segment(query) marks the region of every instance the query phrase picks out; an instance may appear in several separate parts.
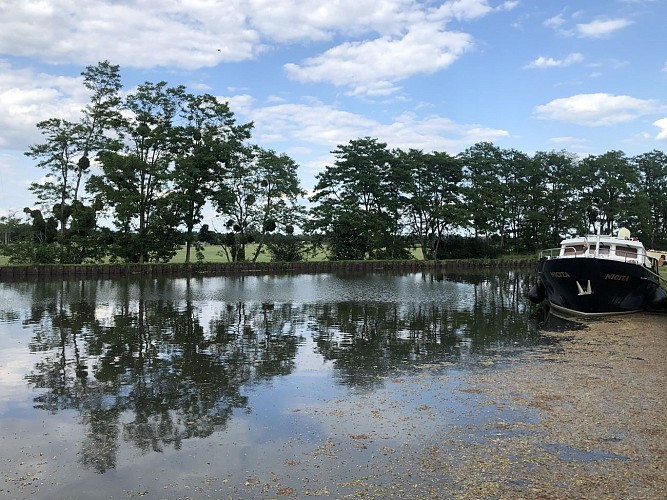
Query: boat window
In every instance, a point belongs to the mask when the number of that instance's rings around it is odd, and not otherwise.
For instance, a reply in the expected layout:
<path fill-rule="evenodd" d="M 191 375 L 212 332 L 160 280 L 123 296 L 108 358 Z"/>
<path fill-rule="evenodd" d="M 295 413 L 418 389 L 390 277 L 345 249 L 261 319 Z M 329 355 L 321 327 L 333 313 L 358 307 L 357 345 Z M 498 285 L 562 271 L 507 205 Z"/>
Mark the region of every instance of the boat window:
<path fill-rule="evenodd" d="M 628 258 L 632 258 L 633 259 L 637 257 L 637 249 L 635 248 L 623 246 L 617 246 L 616 249 L 616 255 L 620 257 Z"/>
<path fill-rule="evenodd" d="M 599 255 L 608 255 L 610 250 L 610 246 L 601 243 L 600 248 Z M 596 250 L 597 245 L 595 244 L 591 244 L 589 250 L 589 254 L 594 254 Z"/>
<path fill-rule="evenodd" d="M 586 252 L 586 247 L 583 245 L 573 245 L 565 247 L 564 246 L 564 250 L 563 255 L 568 256 L 578 255 L 582 255 Z"/>

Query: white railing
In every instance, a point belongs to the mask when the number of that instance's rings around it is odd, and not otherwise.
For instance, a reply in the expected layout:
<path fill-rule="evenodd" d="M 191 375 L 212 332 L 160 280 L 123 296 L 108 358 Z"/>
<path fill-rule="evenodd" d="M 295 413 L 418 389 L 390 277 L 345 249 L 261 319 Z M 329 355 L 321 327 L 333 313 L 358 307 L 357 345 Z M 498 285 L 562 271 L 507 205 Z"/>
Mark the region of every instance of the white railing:
<path fill-rule="evenodd" d="M 642 264 L 646 267 L 652 269 L 657 268 L 657 259 L 648 255 L 646 251 L 632 252 L 628 252 L 625 250 L 612 250 L 607 248 L 605 253 L 598 254 L 596 258 L 602 258 L 606 259 L 610 258 L 614 260 L 637 264 Z M 594 249 L 587 249 L 587 252 L 580 252 L 578 248 L 573 246 L 567 246 L 562 257 L 571 258 L 591 258 L 596 257 Z M 551 259 L 561 256 L 562 247 L 556 247 L 543 250 L 539 252 L 539 259 Z"/>

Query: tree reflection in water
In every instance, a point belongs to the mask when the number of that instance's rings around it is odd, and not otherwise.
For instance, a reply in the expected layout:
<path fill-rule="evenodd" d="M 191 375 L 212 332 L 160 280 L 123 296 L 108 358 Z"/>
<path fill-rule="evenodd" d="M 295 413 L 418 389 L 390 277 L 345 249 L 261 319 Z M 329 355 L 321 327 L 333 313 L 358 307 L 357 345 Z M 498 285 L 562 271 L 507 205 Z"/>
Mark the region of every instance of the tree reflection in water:
<path fill-rule="evenodd" d="M 170 447 L 180 449 L 184 439 L 208 436 L 225 428 L 235 409 L 250 411 L 248 394 L 253 385 L 294 372 L 298 350 L 311 337 L 318 356 L 333 364 L 338 383 L 373 388 L 394 372 L 421 366 L 466 362 L 477 354 L 509 349 L 538 340 L 537 331 L 527 318 L 525 295 L 528 275 L 506 272 L 446 276 L 429 274 L 383 276 L 383 289 L 368 300 L 350 300 L 345 286 L 358 286 L 359 277 L 331 276 L 322 279 L 337 279 L 332 297 L 323 299 L 305 290 L 292 297 L 289 287 L 281 287 L 281 278 L 299 290 L 299 276 L 276 277 L 276 292 L 265 294 L 260 278 L 197 278 L 51 282 L 2 284 L 31 295 L 31 308 L 23 324 L 33 329 L 30 351 L 41 355 L 26 379 L 40 392 L 34 401 L 36 407 L 52 413 L 75 409 L 87 430 L 80 454 L 82 463 L 101 473 L 116 467 L 121 440 L 130 443 L 143 453 L 160 452 Z M 251 288 L 248 295 L 225 298 L 226 287 Z M 414 296 L 414 289 L 426 290 L 422 296 Z M 304 285 L 314 287 L 312 279 Z"/>

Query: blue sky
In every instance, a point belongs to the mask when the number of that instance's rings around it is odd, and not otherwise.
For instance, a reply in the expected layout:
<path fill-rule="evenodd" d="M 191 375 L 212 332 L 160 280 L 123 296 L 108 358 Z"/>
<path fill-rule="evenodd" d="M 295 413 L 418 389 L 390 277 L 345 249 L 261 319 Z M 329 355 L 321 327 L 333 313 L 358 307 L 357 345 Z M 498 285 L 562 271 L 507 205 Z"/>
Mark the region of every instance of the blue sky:
<path fill-rule="evenodd" d="M 126 92 L 144 81 L 184 84 L 191 92 L 208 92 L 228 102 L 239 122 L 255 122 L 252 143 L 289 155 L 300 165 L 299 174 L 305 189 L 313 188 L 315 174 L 333 161 L 329 151 L 360 137 L 372 136 L 394 148 L 444 151 L 454 155 L 482 140 L 528 153 L 563 149 L 583 157 L 620 149 L 631 156 L 667 147 L 667 37 L 664 22 L 667 17 L 666 0 L 452 0 L 448 1 L 408 0 L 78 0 L 1 0 L 0 5 L 0 216 L 19 211 L 35 202 L 27 187 L 45 174 L 23 155 L 29 146 L 43 141 L 34 124 L 51 116 L 75 120 L 88 99 L 79 74 L 87 67 L 105 59 L 120 66 Z"/>

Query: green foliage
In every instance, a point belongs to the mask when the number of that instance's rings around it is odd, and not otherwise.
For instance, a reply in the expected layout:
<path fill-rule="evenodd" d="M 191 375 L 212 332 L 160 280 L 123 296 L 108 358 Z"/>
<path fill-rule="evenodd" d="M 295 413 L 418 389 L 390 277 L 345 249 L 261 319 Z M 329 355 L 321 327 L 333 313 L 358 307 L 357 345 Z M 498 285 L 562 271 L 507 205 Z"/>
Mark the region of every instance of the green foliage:
<path fill-rule="evenodd" d="M 324 172 L 318 174 L 314 194 L 310 200 L 315 204 L 306 228 L 310 231 L 324 233 L 328 244 L 331 258 L 337 260 L 349 258 L 360 259 L 384 255 L 391 259 L 401 258 L 405 249 L 401 247 L 404 224 L 401 215 L 404 204 L 401 195 L 407 178 L 402 164 L 395 161 L 385 144 L 369 137 L 352 141 L 347 145 L 340 146 L 333 152 L 337 159 L 333 166 L 327 166 Z"/>
<path fill-rule="evenodd" d="M 34 241 L 24 240 L 0 246 L 0 253 L 8 257 L 8 263 L 18 265 L 50 265 L 59 263 L 62 259 L 62 247 L 55 243 L 38 243 Z"/>
<path fill-rule="evenodd" d="M 406 152 L 398 150 L 396 154 L 396 162 L 401 165 L 408 180 L 405 184 L 404 202 L 407 209 L 404 214 L 408 231 L 418 239 L 423 255 L 430 259 L 436 257 L 429 245 L 430 238 L 440 238 L 449 231 L 464 224 L 463 211 L 461 207 L 461 193 L 459 185 L 462 180 L 462 170 L 460 161 L 444 153 L 425 154 L 421 151 L 413 150 Z"/>
<path fill-rule="evenodd" d="M 470 237 L 465 237 L 457 235 L 451 235 L 442 239 L 438 244 L 437 259 L 473 259 L 486 258 L 491 259 L 496 258 L 502 253 L 499 247 L 486 240 Z M 436 242 L 433 241 L 434 247 Z"/>
<path fill-rule="evenodd" d="M 305 243 L 300 237 L 288 234 L 286 235 L 275 235 L 265 244 L 271 256 L 272 261 L 283 262 L 298 262 L 304 260 Z"/>

